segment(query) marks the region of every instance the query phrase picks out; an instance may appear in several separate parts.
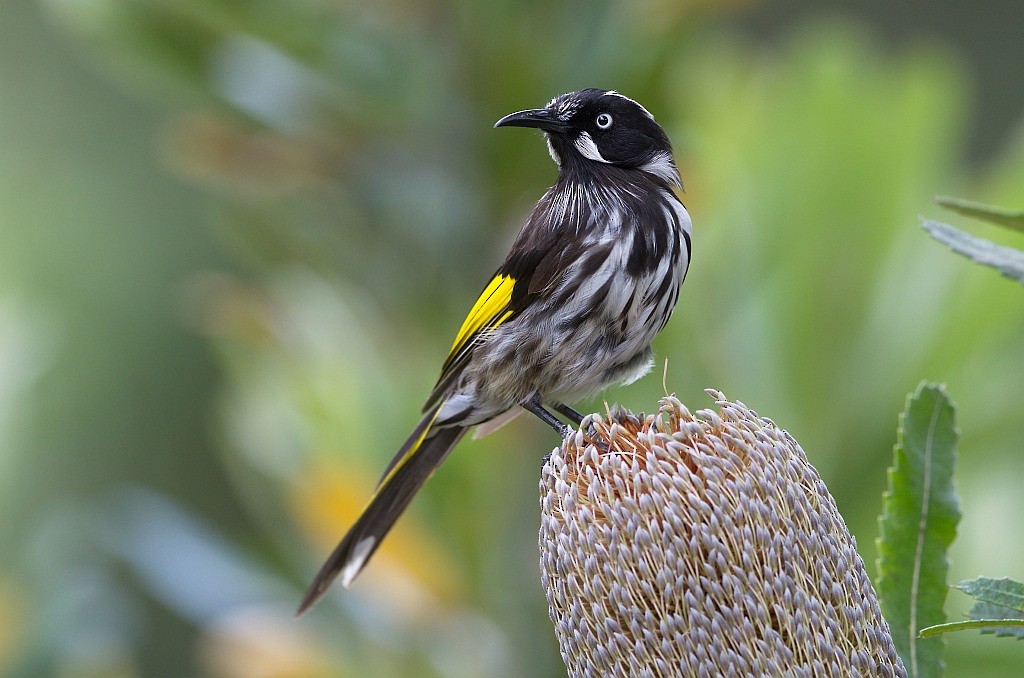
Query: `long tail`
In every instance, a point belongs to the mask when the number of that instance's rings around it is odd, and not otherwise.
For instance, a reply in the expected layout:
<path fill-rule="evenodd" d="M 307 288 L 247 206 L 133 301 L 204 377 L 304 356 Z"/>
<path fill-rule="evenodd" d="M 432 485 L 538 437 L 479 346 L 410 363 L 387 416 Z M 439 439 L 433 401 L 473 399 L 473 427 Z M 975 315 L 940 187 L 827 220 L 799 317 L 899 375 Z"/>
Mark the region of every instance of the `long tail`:
<path fill-rule="evenodd" d="M 440 465 L 467 430 L 463 427 L 433 428 L 439 409 L 440 404 L 428 412 L 392 460 L 371 499 L 355 523 L 328 558 L 314 578 L 296 612 L 299 617 L 322 597 L 333 581 L 340 573 L 342 586 L 348 587 L 361 571 L 418 490 Z"/>

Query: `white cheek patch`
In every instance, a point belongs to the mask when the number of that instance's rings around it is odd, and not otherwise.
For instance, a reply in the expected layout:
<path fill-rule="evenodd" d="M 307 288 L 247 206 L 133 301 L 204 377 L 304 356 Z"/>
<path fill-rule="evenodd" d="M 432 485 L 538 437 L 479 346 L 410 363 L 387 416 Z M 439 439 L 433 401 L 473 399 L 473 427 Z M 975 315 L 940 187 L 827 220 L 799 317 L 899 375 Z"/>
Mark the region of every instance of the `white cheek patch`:
<path fill-rule="evenodd" d="M 588 132 L 581 132 L 574 145 L 579 152 L 588 159 L 608 164 L 608 162 L 601 154 L 596 144 Z"/>

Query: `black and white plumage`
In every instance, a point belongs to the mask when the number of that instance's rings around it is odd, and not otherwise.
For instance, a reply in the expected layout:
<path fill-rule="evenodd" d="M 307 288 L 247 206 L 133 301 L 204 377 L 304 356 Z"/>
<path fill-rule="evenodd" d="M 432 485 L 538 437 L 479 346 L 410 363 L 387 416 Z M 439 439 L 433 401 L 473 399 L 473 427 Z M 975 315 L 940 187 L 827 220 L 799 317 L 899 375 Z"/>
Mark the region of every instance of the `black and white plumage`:
<path fill-rule="evenodd" d="M 545 108 L 520 111 L 504 117 L 494 125 L 540 128 L 559 170 L 558 179 L 535 206 L 502 265 L 485 288 L 460 329 L 424 410 L 426 414 L 391 462 L 365 510 L 317 574 L 299 608 L 300 614 L 314 604 L 338 575 L 346 587 L 353 581 L 414 495 L 470 427 L 492 421 L 521 407 L 535 413 L 564 436 L 570 429 L 545 408 L 549 407 L 580 424 L 580 416 L 566 404 L 615 384 L 630 383 L 648 372 L 652 364 L 651 340 L 664 328 L 674 307 L 690 261 L 691 221 L 676 192 L 682 187 L 667 135 L 644 106 L 614 91 L 587 89 L 555 97 Z"/>

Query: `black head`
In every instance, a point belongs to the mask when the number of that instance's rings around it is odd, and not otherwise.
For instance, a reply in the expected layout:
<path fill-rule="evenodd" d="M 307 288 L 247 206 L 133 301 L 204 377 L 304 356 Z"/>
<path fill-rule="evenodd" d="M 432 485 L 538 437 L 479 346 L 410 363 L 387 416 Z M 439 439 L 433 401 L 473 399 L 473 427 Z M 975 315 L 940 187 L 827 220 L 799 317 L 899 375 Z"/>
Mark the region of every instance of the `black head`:
<path fill-rule="evenodd" d="M 494 127 L 515 126 L 538 128 L 545 132 L 552 156 L 560 167 L 600 163 L 647 171 L 673 183 L 678 183 L 678 175 L 671 157 L 671 145 L 666 134 L 650 113 L 640 104 L 614 91 L 595 89 L 585 89 L 555 97 L 545 108 L 520 111 L 506 116 L 497 122 Z"/>

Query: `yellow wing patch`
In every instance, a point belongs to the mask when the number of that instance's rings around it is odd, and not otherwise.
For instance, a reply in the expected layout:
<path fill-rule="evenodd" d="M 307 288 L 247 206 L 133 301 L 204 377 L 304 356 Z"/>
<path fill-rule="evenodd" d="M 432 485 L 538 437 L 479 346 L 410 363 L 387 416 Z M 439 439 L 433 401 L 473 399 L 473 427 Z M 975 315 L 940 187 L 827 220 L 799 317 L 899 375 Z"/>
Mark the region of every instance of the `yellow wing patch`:
<path fill-rule="evenodd" d="M 479 332 L 496 327 L 503 322 L 511 315 L 512 311 L 508 310 L 516 280 L 508 275 L 496 275 L 481 294 L 469 313 L 456 336 L 445 364 L 449 365 L 459 353 Z"/>

